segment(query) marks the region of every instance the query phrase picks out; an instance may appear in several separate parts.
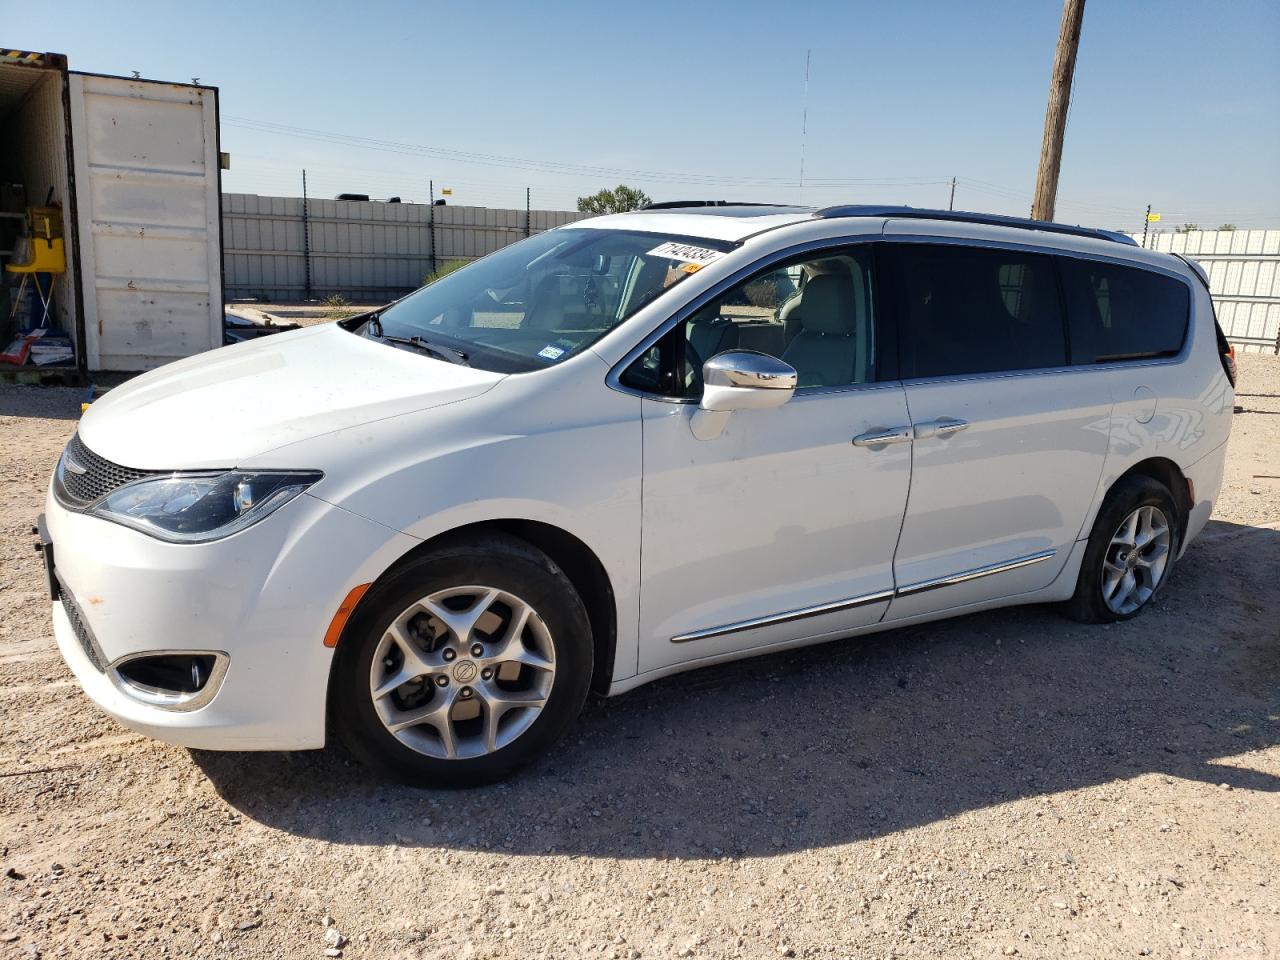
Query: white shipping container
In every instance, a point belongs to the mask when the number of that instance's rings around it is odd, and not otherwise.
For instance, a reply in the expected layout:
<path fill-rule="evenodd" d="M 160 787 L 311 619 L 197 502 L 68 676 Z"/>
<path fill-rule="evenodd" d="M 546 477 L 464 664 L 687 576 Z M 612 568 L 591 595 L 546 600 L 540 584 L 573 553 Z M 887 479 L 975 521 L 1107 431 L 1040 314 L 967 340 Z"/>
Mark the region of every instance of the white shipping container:
<path fill-rule="evenodd" d="M 56 319 L 75 339 L 81 370 L 143 370 L 221 345 L 223 324 L 220 187 L 216 88 L 69 71 L 65 57 L 0 49 L 0 181 L 23 183 L 27 205 L 43 205 L 51 187 L 53 202 L 62 207 L 68 272 L 55 281 Z"/>

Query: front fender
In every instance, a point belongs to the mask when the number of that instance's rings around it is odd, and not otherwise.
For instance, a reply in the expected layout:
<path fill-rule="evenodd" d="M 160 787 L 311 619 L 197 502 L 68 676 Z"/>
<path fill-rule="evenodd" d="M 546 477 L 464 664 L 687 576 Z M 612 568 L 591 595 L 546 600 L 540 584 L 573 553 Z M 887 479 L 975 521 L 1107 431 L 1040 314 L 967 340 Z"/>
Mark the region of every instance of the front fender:
<path fill-rule="evenodd" d="M 468 525 L 492 521 L 526 520 L 551 525 L 577 538 L 595 553 L 613 586 L 617 629 L 614 680 L 631 677 L 637 668 L 641 514 L 641 427 L 638 399 L 608 389 L 601 381 L 586 397 L 574 389 L 509 389 L 509 379 L 482 398 L 350 429 L 293 446 L 285 455 L 289 462 L 321 464 L 327 475 L 309 494 L 411 537 L 415 544 Z"/>

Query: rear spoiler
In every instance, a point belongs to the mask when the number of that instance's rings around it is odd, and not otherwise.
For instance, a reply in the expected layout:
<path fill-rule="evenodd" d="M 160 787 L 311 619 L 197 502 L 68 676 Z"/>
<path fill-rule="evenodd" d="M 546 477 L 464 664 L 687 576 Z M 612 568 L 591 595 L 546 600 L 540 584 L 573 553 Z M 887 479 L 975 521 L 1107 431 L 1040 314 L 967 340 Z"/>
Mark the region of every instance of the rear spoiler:
<path fill-rule="evenodd" d="M 1191 259 L 1181 254 L 1176 253 L 1172 254 L 1190 268 L 1200 280 L 1207 292 L 1210 286 L 1209 276 L 1201 264 L 1197 261 Z"/>

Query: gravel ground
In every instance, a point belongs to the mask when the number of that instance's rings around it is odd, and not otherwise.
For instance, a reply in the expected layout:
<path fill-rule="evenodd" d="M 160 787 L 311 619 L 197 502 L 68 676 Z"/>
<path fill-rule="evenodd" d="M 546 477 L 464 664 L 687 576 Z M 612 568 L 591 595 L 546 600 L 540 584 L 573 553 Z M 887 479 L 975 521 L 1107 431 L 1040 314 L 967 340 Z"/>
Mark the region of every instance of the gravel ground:
<path fill-rule="evenodd" d="M 1085 629 L 1041 607 L 1003 611 L 686 674 L 589 708 L 568 741 L 515 782 L 465 793 L 412 790 L 374 780 L 336 748 L 303 754 L 220 754 L 185 751 L 135 736 L 98 713 L 79 691 L 53 646 L 40 568 L 28 531 L 56 456 L 74 426 L 80 390 L 0 387 L 0 889 L 0 956 L 465 958 L 596 957 L 1280 957 L 1280 583 L 1280 359 L 1245 356 L 1226 485 L 1215 520 L 1178 567 L 1154 610 L 1126 626 Z"/>

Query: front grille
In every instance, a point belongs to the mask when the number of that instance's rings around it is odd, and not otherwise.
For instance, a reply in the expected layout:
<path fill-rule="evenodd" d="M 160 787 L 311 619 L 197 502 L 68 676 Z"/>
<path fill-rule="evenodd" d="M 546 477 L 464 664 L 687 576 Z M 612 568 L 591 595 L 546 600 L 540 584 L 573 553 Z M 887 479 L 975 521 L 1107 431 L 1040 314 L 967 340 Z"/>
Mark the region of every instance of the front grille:
<path fill-rule="evenodd" d="M 79 607 L 65 583 L 60 580 L 60 599 L 65 613 L 83 652 L 98 672 L 106 671 L 106 661 L 91 631 L 85 622 Z"/>
<path fill-rule="evenodd" d="M 115 464 L 94 453 L 79 439 L 78 434 L 73 435 L 63 455 L 63 461 L 56 478 L 55 489 L 68 506 L 82 507 L 94 502 L 127 483 L 164 472 L 134 469 Z M 84 472 L 76 472 L 77 465 Z"/>

